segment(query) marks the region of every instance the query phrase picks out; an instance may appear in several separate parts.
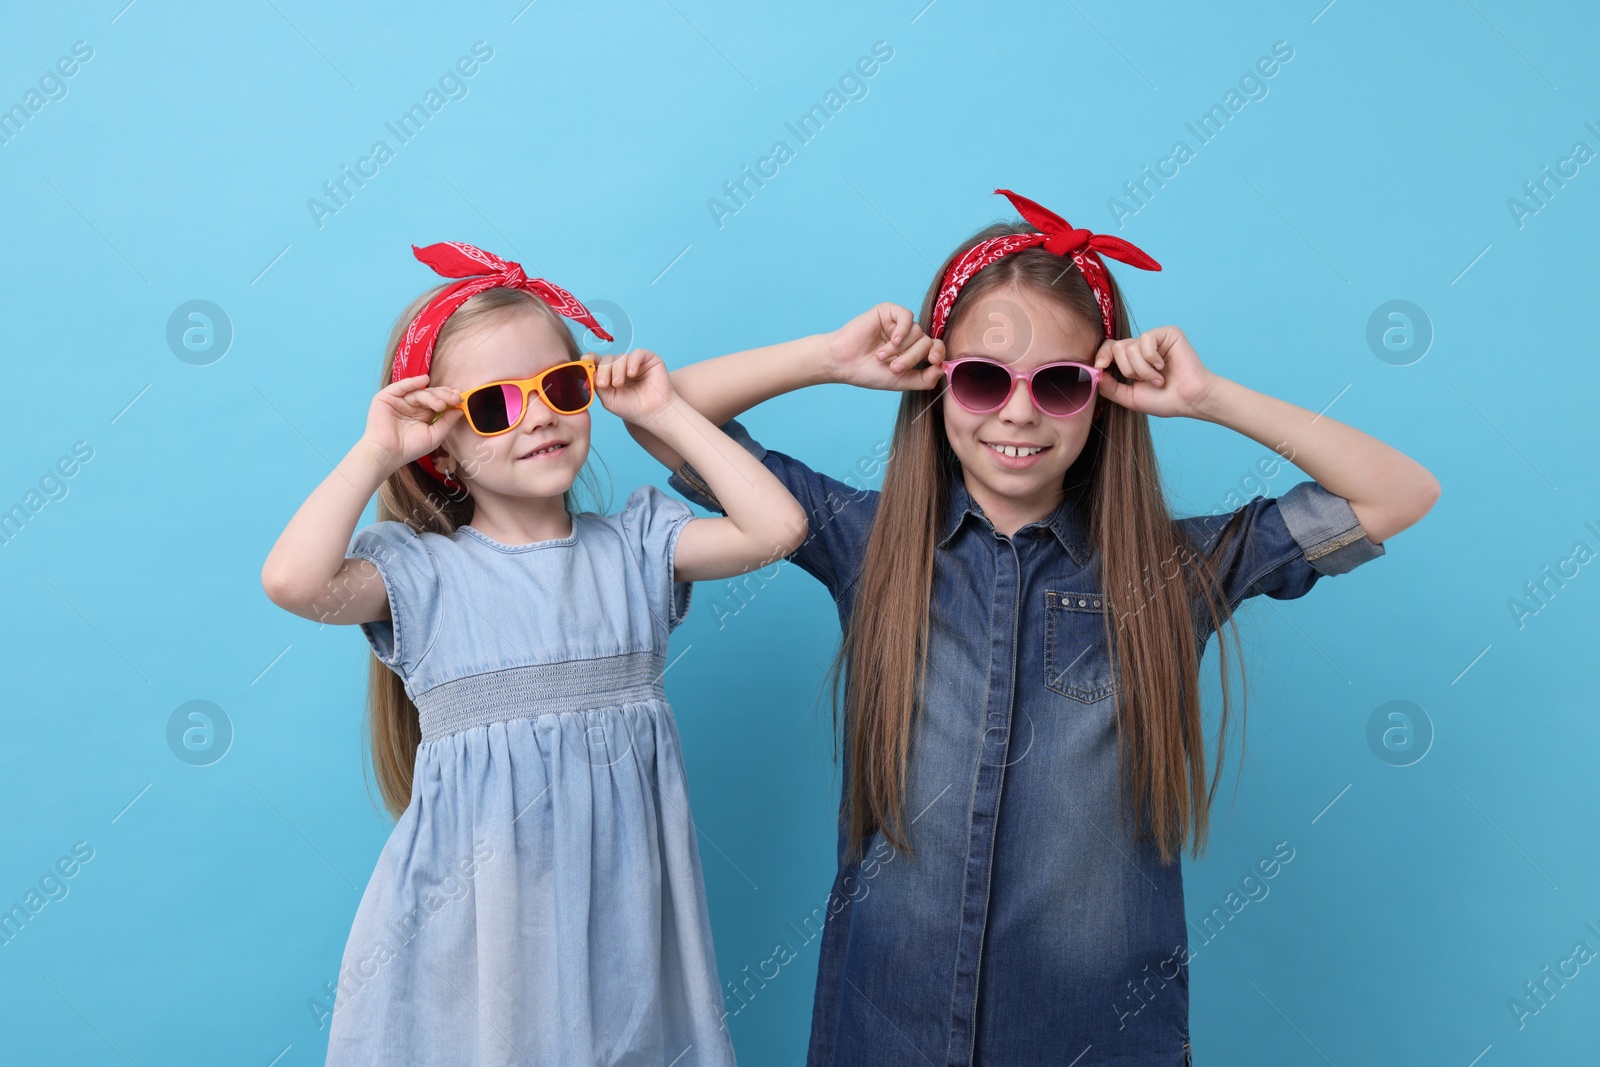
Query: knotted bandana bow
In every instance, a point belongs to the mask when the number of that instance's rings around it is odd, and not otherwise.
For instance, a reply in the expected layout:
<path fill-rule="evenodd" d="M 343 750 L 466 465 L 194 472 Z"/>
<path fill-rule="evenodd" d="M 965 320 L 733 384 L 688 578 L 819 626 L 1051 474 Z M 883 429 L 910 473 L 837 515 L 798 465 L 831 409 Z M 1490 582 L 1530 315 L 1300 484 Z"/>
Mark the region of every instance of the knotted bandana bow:
<path fill-rule="evenodd" d="M 1009 190 L 997 188 L 996 193 L 1005 195 L 1025 220 L 1039 229 L 1034 233 L 1005 235 L 981 242 L 961 255 L 946 273 L 933 313 L 929 331 L 931 338 L 940 338 L 944 332 L 950 310 L 965 284 L 978 272 L 1006 255 L 1028 248 L 1039 247 L 1057 256 L 1070 256 L 1088 283 L 1099 307 L 1105 336 L 1111 338 L 1114 331 L 1114 305 L 1109 276 L 1100 255 L 1104 254 L 1141 269 L 1159 271 L 1160 265 L 1136 246 L 1120 238 L 1073 227 L 1059 216 L 1038 204 Z"/>
<path fill-rule="evenodd" d="M 437 335 L 446 320 L 471 297 L 495 287 L 518 289 L 533 293 L 561 315 L 580 323 L 603 340 L 613 340 L 582 303 L 566 290 L 542 278 L 528 278 L 520 264 L 503 259 L 471 245 L 459 242 L 441 242 L 421 248 L 412 245 L 414 256 L 444 277 L 464 279 L 446 288 L 430 302 L 409 325 L 396 351 L 392 381 L 429 373 Z M 418 461 L 427 472 L 453 490 L 461 484 L 437 471 L 431 456 L 422 456 Z"/>

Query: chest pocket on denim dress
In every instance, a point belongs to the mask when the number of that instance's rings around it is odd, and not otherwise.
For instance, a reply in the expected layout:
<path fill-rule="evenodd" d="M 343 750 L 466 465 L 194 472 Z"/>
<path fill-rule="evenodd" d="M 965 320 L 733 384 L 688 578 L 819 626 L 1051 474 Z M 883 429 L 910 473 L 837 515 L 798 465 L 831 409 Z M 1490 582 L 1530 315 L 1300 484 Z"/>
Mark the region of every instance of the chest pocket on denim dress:
<path fill-rule="evenodd" d="M 1081 703 L 1090 704 L 1104 699 L 1123 688 L 1116 681 L 1105 629 L 1106 600 L 1100 593 L 1047 589 L 1045 593 L 1045 683 L 1047 688 Z"/>

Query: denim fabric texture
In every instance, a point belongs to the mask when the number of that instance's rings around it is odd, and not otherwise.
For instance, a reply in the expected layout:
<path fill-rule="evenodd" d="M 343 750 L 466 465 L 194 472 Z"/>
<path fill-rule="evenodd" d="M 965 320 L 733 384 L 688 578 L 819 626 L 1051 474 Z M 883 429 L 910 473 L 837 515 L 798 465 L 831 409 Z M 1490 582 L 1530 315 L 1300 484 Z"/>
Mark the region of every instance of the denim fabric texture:
<path fill-rule="evenodd" d="M 673 581 L 674 545 L 693 511 L 653 486 L 642 486 L 618 515 L 576 514 L 570 536 L 522 545 L 505 545 L 466 525 L 447 537 L 386 520 L 357 531 L 347 553 L 376 564 L 387 588 L 394 620 L 361 626 L 378 658 L 401 677 L 420 714 L 423 740 L 416 751 L 412 798 L 386 842 L 358 907 L 343 957 L 326 1061 L 331 1065 L 673 1064 L 730 1067 L 735 1061 L 727 1030 L 677 729 L 661 685 L 668 635 L 688 610 L 691 585 Z"/>
<path fill-rule="evenodd" d="M 1003 536 L 971 498 L 958 471 L 936 546 L 927 674 L 910 749 L 905 811 L 915 859 L 892 855 L 880 831 L 865 843 L 863 859 L 847 864 L 842 828 L 833 899 L 821 941 L 808 1067 L 924 1065 L 1183 1065 L 1189 1061 L 1187 944 L 1181 864 L 1162 865 L 1154 842 L 1136 843 L 1120 821 L 1114 695 L 1120 688 L 1105 636 L 1104 599 L 1091 537 L 1067 499 L 1048 517 Z M 1213 551 L 1228 515 L 1179 519 L 1196 550 L 1215 559 L 1231 606 L 1253 596 L 1300 598 L 1321 576 L 1341 574 L 1385 551 L 1367 539 L 1347 501 L 1306 480 L 1276 498 L 1255 498 L 1243 506 L 1243 531 L 1224 556 Z M 785 483 L 810 516 L 809 539 L 789 558 L 828 587 L 844 625 L 880 494 L 846 485 L 754 440 L 736 419 L 721 427 Z M 700 476 L 687 464 L 668 480 L 671 486 L 702 507 L 722 510 Z M 1203 626 L 1196 638 L 1202 651 L 1211 629 Z"/>

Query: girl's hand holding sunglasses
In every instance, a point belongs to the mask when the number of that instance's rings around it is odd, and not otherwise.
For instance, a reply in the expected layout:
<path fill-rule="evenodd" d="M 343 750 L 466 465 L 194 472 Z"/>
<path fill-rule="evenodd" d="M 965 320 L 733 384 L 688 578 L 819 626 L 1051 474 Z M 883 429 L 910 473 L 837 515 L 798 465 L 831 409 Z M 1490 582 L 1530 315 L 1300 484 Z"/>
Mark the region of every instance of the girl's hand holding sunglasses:
<path fill-rule="evenodd" d="M 366 428 L 362 440 L 385 470 L 387 475 L 436 450 L 461 417 L 460 409 L 451 410 L 463 400 L 461 394 L 452 388 L 443 386 L 428 387 L 429 375 L 417 375 L 391 383 L 379 391 L 370 405 Z"/>
<path fill-rule="evenodd" d="M 877 305 L 826 335 L 827 380 L 861 387 L 902 391 L 934 388 L 941 376 L 937 364 L 944 351 L 944 341 L 931 339 L 924 333 L 911 311 L 900 305 L 885 302 Z"/>
<path fill-rule="evenodd" d="M 1120 382 L 1108 373 L 1099 374 L 1099 392 L 1110 401 L 1140 413 L 1162 417 L 1182 417 L 1203 418 L 1218 376 L 1205 367 L 1181 330 L 1171 325 L 1153 328 L 1133 338 L 1103 341 L 1095 357 L 1095 367 L 1104 369 L 1114 362 L 1129 382 Z"/>
<path fill-rule="evenodd" d="M 625 354 L 601 357 L 594 375 L 595 386 L 603 406 L 609 411 L 630 423 L 641 426 L 654 415 L 667 409 L 676 395 L 664 361 L 656 354 L 646 349 L 635 349 Z"/>

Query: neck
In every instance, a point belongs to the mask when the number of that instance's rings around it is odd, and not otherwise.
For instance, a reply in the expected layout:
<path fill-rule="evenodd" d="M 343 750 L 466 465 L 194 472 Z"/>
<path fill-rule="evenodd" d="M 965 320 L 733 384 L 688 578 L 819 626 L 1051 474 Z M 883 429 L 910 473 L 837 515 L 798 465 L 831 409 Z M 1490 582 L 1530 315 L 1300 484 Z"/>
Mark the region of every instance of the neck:
<path fill-rule="evenodd" d="M 963 469 L 963 481 L 970 496 L 977 503 L 996 530 L 1010 538 L 1018 529 L 1030 523 L 1045 520 L 1060 503 L 1063 493 L 1061 489 L 1042 489 L 1038 495 L 1029 497 L 1008 496 L 996 493 L 977 481 Z"/>
<path fill-rule="evenodd" d="M 474 516 L 469 525 L 494 540 L 513 545 L 565 538 L 572 533 L 572 518 L 566 510 L 563 496 L 541 497 L 510 497 L 479 491 L 474 492 Z"/>

